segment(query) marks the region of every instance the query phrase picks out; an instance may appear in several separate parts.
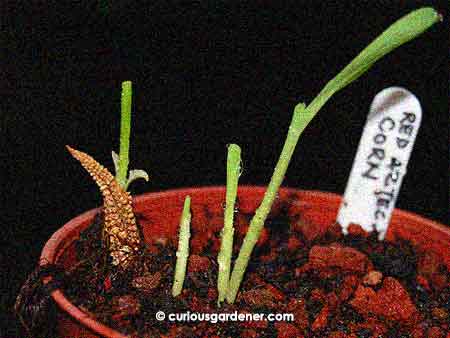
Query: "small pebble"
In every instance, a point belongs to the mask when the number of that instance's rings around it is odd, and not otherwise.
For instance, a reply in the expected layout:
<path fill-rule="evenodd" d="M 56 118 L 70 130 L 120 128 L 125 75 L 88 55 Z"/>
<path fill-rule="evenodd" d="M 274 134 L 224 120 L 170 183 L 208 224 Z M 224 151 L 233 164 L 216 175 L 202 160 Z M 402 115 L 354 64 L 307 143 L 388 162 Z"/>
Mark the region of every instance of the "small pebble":
<path fill-rule="evenodd" d="M 374 286 L 380 283 L 383 277 L 383 275 L 381 272 L 374 270 L 366 274 L 363 279 L 363 283 L 366 285 Z"/>
<path fill-rule="evenodd" d="M 449 315 L 446 309 L 444 308 L 438 307 L 436 307 L 432 309 L 432 314 L 434 319 L 439 320 L 437 321 L 445 322 L 449 316 Z"/>

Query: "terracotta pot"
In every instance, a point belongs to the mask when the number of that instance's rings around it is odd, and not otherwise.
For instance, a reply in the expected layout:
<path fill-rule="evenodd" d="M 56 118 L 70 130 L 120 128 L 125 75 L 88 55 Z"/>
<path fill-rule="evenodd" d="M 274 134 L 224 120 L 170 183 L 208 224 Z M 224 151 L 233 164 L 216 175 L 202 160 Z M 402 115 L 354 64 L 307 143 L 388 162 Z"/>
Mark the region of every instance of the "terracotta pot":
<path fill-rule="evenodd" d="M 225 187 L 203 187 L 174 190 L 164 192 L 150 193 L 139 196 L 134 199 L 135 212 L 141 220 L 145 240 L 149 242 L 158 238 L 165 237 L 174 240 L 177 234 L 179 220 L 185 196 L 190 195 L 192 199 L 192 227 L 197 228 L 215 220 L 220 220 L 223 214 L 223 202 L 225 198 Z M 408 240 L 421 249 L 433 251 L 439 253 L 450 270 L 450 228 L 408 212 L 395 209 L 386 240 L 392 240 L 399 238 Z M 282 188 L 273 209 L 274 214 L 283 206 L 287 209 L 290 216 L 301 214 L 304 219 L 325 228 L 334 222 L 341 200 L 340 196 L 329 193 Z M 75 338 L 105 337 L 124 338 L 125 336 L 90 317 L 70 302 L 61 290 L 56 290 L 51 293 L 53 298 L 59 306 L 60 310 L 57 326 L 60 337 Z M 78 238 L 80 232 L 90 225 L 98 209 L 94 209 L 80 215 L 70 221 L 55 233 L 46 244 L 41 255 L 41 262 L 59 263 L 66 267 L 72 266 L 75 261 L 74 241 Z M 240 186 L 238 193 L 239 211 L 245 213 L 252 213 L 260 203 L 266 187 Z"/>

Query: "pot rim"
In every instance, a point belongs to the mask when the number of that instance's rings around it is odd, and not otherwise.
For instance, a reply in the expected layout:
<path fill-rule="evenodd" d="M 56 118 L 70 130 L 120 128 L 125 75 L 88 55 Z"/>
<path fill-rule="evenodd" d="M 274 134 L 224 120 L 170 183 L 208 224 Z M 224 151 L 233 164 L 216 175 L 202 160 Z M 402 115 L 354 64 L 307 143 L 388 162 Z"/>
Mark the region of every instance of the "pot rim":
<path fill-rule="evenodd" d="M 42 251 L 39 264 L 40 266 L 50 263 L 54 263 L 58 257 L 58 253 L 64 251 L 73 241 L 73 237 L 69 237 L 81 224 L 88 219 L 93 218 L 101 208 L 99 207 L 85 212 L 77 216 L 66 223 L 52 235 L 45 245 Z M 113 338 L 126 338 L 128 337 L 99 322 L 84 312 L 67 299 L 61 289 L 56 289 L 51 292 L 51 296 L 61 309 L 71 317 L 74 318 L 97 334 Z M 196 191 L 200 190 L 205 193 L 222 192 L 225 194 L 226 186 L 200 186 L 198 187 L 192 187 L 172 189 L 163 191 L 144 193 L 133 198 L 133 203 L 140 204 L 150 197 L 154 199 L 179 195 L 182 191 L 183 195 L 191 194 Z M 419 223 L 440 233 L 444 236 L 450 237 L 450 229 L 442 224 L 407 211 L 395 209 L 393 213 L 393 217 L 398 217 L 415 223 Z M 304 190 L 287 187 L 281 187 L 280 190 L 286 193 L 294 193 L 313 196 L 317 199 L 324 201 L 335 207 L 339 207 L 341 202 L 342 196 L 334 193 L 312 190 Z M 264 193 L 267 186 L 245 185 L 240 185 L 238 189 L 238 193 L 243 193 L 247 191 L 252 191 L 260 193 Z M 51 277 L 44 279 L 44 283 L 48 283 L 51 279 Z"/>

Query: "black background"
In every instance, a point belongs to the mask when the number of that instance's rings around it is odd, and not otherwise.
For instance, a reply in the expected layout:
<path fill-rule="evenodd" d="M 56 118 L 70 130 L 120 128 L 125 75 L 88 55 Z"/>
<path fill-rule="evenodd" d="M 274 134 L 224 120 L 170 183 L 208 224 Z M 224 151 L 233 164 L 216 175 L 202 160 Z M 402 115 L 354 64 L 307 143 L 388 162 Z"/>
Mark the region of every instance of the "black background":
<path fill-rule="evenodd" d="M 130 188 L 134 194 L 188 186 L 221 185 L 225 183 L 226 144 L 236 143 L 242 146 L 244 169 L 240 184 L 267 184 L 281 149 L 295 104 L 301 101 L 310 102 L 324 84 L 391 23 L 411 10 L 426 5 L 433 5 L 446 16 L 446 1 L 293 1 L 280 4 L 276 1 L 254 1 L 233 5 L 223 1 L 176 2 L 156 1 L 152 2 L 118 1 L 112 4 L 105 0 L 89 3 L 23 5 L 19 2 L 4 2 L 2 12 L 1 104 L 2 236 L 2 316 L 10 316 L 12 302 L 26 276 L 34 267 L 44 244 L 52 233 L 77 214 L 101 204 L 100 193 L 87 174 L 65 149 L 66 143 L 86 152 L 111 169 L 111 149 L 117 150 L 120 121 L 120 87 L 123 80 L 133 80 L 133 118 L 130 158 L 132 168 L 144 168 L 150 173 L 151 183 L 135 182 Z M 286 186 L 343 193 L 371 100 L 383 88 L 394 85 L 404 86 L 417 95 L 423 106 L 423 120 L 397 205 L 448 225 L 448 20 L 378 62 L 367 74 L 331 99 L 302 135 L 284 182 Z M 10 321 L 1 337 L 13 337 L 16 331 L 15 322 Z"/>

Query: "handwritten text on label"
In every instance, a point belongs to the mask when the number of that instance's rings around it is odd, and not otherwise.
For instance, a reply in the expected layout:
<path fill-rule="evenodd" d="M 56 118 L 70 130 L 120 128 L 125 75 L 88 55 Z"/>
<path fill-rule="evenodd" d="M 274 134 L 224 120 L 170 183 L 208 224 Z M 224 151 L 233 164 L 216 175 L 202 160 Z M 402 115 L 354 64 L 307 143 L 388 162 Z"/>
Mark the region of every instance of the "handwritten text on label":
<path fill-rule="evenodd" d="M 372 103 L 368 117 L 353 165 L 337 220 L 341 225 L 345 234 L 350 223 L 360 224 L 366 231 L 378 231 L 380 240 L 384 238 L 407 167 L 408 162 L 421 121 L 421 110 L 420 103 L 414 95 L 405 89 L 398 87 L 392 87 L 384 90 L 377 95 Z"/>

